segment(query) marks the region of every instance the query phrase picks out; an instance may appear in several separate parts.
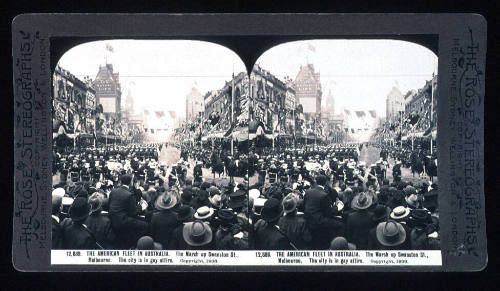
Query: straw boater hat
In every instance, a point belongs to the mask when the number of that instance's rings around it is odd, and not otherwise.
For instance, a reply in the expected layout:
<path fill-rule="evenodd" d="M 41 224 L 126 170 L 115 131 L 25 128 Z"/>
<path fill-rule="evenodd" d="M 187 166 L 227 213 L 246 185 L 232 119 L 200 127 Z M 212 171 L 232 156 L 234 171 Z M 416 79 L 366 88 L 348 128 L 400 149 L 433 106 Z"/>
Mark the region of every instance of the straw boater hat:
<path fill-rule="evenodd" d="M 62 202 L 61 202 L 63 206 L 69 206 L 73 204 L 74 200 L 74 199 L 70 197 L 65 196 L 63 197 L 62 198 Z"/>
<path fill-rule="evenodd" d="M 203 207 L 198 208 L 195 214 L 194 215 L 195 218 L 198 219 L 202 220 L 210 218 L 214 213 L 214 209 L 210 208 L 206 206 L 201 206 Z"/>
<path fill-rule="evenodd" d="M 65 194 L 65 190 L 62 188 L 57 188 L 52 191 L 52 204 L 55 205 L 61 205 L 62 203 L 63 198 Z"/>
<path fill-rule="evenodd" d="M 410 209 L 403 206 L 399 206 L 395 208 L 394 208 L 391 214 L 390 213 L 390 218 L 398 220 L 405 218 L 410 214 Z"/>
<path fill-rule="evenodd" d="M 253 199 L 254 200 L 260 197 L 260 191 L 257 189 L 250 189 L 249 192 L 249 198 Z"/>
<path fill-rule="evenodd" d="M 385 246 L 396 246 L 401 244 L 405 241 L 406 237 L 406 232 L 401 224 L 390 220 L 391 221 L 383 222 L 379 223 L 376 229 L 376 236 L 379 243 Z"/>
<path fill-rule="evenodd" d="M 183 237 L 187 244 L 191 246 L 202 246 L 208 244 L 212 239 L 212 230 L 208 224 L 201 221 L 195 221 L 184 224 L 183 229 Z"/>
<path fill-rule="evenodd" d="M 157 198 L 155 205 L 156 209 L 161 210 L 165 210 L 173 208 L 177 203 L 177 197 L 174 193 L 170 192 L 166 192 Z"/>
<path fill-rule="evenodd" d="M 361 192 L 361 193 L 355 196 L 351 203 L 351 207 L 352 209 L 361 210 L 369 208 L 372 204 L 373 200 L 373 198 L 371 195 L 367 195 L 365 192 Z"/>

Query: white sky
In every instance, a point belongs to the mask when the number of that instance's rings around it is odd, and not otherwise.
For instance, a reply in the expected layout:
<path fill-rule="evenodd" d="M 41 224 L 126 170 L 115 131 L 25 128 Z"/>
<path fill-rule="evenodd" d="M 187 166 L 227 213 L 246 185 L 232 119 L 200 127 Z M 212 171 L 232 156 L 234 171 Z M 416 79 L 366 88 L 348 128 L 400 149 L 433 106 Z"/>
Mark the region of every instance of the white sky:
<path fill-rule="evenodd" d="M 138 113 L 141 109 L 159 110 L 176 110 L 179 116 L 185 116 L 185 98 L 193 86 L 197 87 L 202 95 L 208 91 L 222 88 L 226 81 L 231 80 L 234 66 L 235 75 L 240 72 L 246 71 L 243 63 L 235 53 L 225 47 L 211 43 L 199 41 L 177 40 L 110 40 L 91 42 L 79 45 L 67 51 L 59 61 L 59 65 L 82 80 L 85 75 L 95 79 L 100 65 L 105 64 L 107 58 L 108 63 L 113 64 L 114 72 L 119 72 L 122 89 L 122 102 L 123 104 L 130 88 L 134 97 L 135 107 Z M 113 52 L 106 51 L 106 44 L 113 46 Z"/>
<path fill-rule="evenodd" d="M 335 100 L 336 114 L 340 113 L 341 108 L 356 110 L 376 110 L 379 116 L 385 116 L 385 103 L 386 97 L 394 85 L 404 94 L 412 89 L 418 89 L 424 86 L 426 80 L 430 80 L 437 65 L 438 58 L 433 52 L 422 46 L 409 42 L 393 40 L 313 40 L 291 42 L 274 47 L 265 52 L 257 61 L 259 65 L 281 79 L 288 75 L 294 80 L 298 73 L 301 65 L 308 63 L 314 64 L 315 70 L 320 71 L 323 94 L 323 105 L 330 89 Z M 309 44 L 316 50 L 309 49 Z"/>
<path fill-rule="evenodd" d="M 225 81 L 229 81 L 234 70 L 235 74 L 246 70 L 243 63 L 235 53 L 220 45 L 199 41 L 175 40 L 110 40 L 91 42 L 76 46 L 65 53 L 59 61 L 59 65 L 81 79 L 86 75 L 94 79 L 98 71 L 99 65 L 105 64 L 105 60 L 113 65 L 115 72 L 119 72 L 122 86 L 122 103 L 131 88 L 136 108 L 138 112 L 144 108 L 152 110 L 176 110 L 179 116 L 185 116 L 185 97 L 195 85 L 203 95 L 208 91 L 222 88 Z M 408 42 L 392 40 L 311 40 L 286 43 L 272 48 L 264 53 L 257 61 L 262 67 L 283 80 L 284 76 L 289 76 L 295 79 L 301 65 L 312 63 L 321 74 L 324 102 L 330 89 L 334 95 L 337 114 L 343 108 L 354 110 L 376 110 L 379 116 L 385 116 L 385 99 L 393 86 L 397 86 L 404 95 L 408 90 L 421 88 L 426 80 L 430 80 L 437 65 L 437 56 L 425 47 Z M 106 44 L 112 45 L 114 52 L 106 51 Z M 315 52 L 307 48 L 310 44 L 315 48 Z"/>

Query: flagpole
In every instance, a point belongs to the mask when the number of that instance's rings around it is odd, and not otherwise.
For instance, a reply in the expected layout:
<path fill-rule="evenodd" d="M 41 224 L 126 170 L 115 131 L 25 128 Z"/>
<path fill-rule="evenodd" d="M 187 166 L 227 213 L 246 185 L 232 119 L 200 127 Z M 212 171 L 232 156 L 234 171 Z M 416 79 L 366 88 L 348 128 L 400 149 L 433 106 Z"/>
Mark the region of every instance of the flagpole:
<path fill-rule="evenodd" d="M 412 145 L 412 152 L 414 149 L 414 138 L 415 126 L 413 126 L 412 129 L 412 141 L 411 139 Z"/>
<path fill-rule="evenodd" d="M 400 148 L 402 148 L 402 115 L 403 117 L 402 111 L 400 111 Z"/>
<path fill-rule="evenodd" d="M 433 153 L 433 139 L 432 135 L 433 127 L 432 129 L 433 122 L 432 124 L 433 114 L 433 109 L 434 91 L 434 80 L 432 80 L 431 87 L 431 104 L 430 121 L 430 125 L 431 129 L 430 136 L 431 137 L 430 142 L 430 153 L 431 157 Z"/>
<path fill-rule="evenodd" d="M 292 113 L 293 119 L 293 128 L 294 144 L 294 148 L 296 148 L 296 120 L 295 116 L 296 106 L 296 102 L 294 99 L 294 105 Z"/>
<path fill-rule="evenodd" d="M 317 117 L 315 114 L 314 119 L 314 131 L 313 129 L 314 138 L 313 151 L 315 151 L 316 147 L 316 127 Z"/>
<path fill-rule="evenodd" d="M 231 103 L 231 127 L 235 126 L 234 125 L 234 91 L 235 93 L 234 86 L 234 62 L 233 65 L 233 69 L 232 80 Z M 232 157 L 234 153 L 233 150 L 234 142 L 232 134 L 232 131 L 231 133 L 231 155 Z"/>

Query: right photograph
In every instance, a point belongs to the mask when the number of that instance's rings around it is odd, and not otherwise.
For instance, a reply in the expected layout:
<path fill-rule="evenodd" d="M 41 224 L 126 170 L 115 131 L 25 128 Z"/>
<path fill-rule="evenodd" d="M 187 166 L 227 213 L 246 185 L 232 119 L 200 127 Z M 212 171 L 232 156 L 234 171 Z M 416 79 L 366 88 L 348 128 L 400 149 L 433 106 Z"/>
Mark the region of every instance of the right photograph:
<path fill-rule="evenodd" d="M 251 223 L 251 249 L 262 250 L 440 250 L 437 160 L 437 110 L 438 58 L 435 52 L 421 45 L 407 41 L 384 39 L 357 40 L 337 39 L 297 41 L 278 45 L 265 52 L 257 61 L 250 76 L 249 121 L 248 127 L 249 139 L 249 215 Z"/>

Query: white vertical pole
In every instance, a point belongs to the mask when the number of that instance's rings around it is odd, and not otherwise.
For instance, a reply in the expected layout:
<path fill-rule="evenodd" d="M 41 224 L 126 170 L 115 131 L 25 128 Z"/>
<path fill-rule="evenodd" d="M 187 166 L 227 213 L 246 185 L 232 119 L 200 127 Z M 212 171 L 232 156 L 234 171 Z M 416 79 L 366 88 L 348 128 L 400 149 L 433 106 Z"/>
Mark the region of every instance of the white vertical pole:
<path fill-rule="evenodd" d="M 434 91 L 434 80 L 432 80 L 431 87 L 431 104 L 430 121 L 430 125 L 431 129 L 430 136 L 431 137 L 430 142 L 430 153 L 432 156 L 433 152 L 433 145 L 432 128 L 433 110 Z"/>
<path fill-rule="evenodd" d="M 235 125 L 234 124 L 234 103 L 235 105 L 234 98 L 234 91 L 235 93 L 234 86 L 234 64 L 233 62 L 233 67 L 232 82 L 232 86 L 231 97 L 232 95 L 231 102 L 231 126 Z M 233 146 L 234 148 L 234 143 L 232 133 L 231 136 L 231 154 L 233 157 L 234 151 Z"/>
<path fill-rule="evenodd" d="M 402 149 L 402 123 L 403 113 L 404 112 L 400 111 L 400 146 Z"/>

